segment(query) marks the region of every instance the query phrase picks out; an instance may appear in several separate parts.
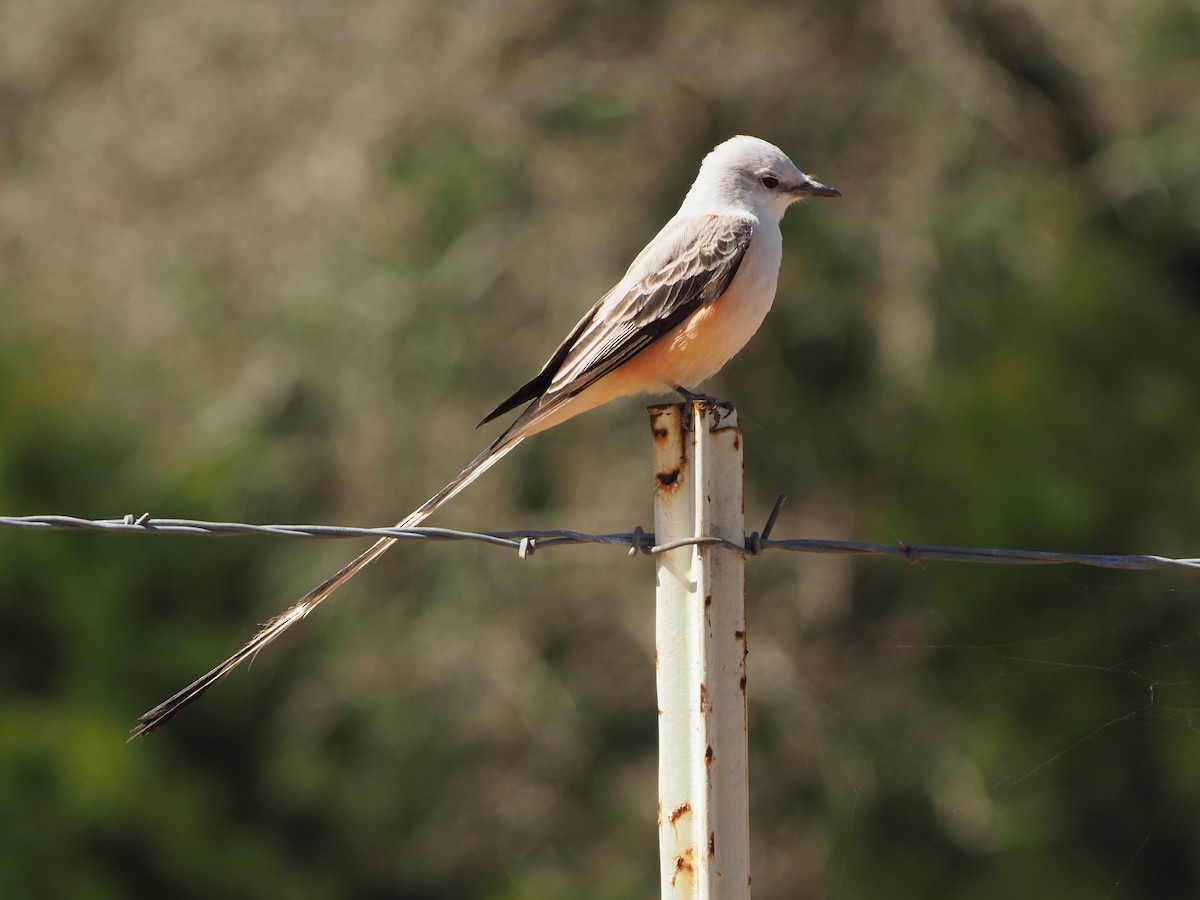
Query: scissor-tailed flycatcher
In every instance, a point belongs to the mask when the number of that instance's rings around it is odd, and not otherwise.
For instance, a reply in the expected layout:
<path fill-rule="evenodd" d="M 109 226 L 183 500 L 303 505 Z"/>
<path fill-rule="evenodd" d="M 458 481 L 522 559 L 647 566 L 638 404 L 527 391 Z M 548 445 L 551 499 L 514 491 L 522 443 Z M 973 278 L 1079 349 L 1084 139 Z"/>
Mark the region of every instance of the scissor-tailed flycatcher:
<path fill-rule="evenodd" d="M 525 403 L 529 404 L 510 427 L 437 494 L 398 523 L 396 528 L 415 527 L 528 437 L 622 395 L 677 391 L 690 398 L 690 390 L 717 372 L 757 331 L 773 301 L 781 259 L 782 239 L 779 223 L 791 204 L 806 197 L 838 197 L 839 192 L 803 174 L 780 149 L 758 138 L 739 136 L 722 143 L 707 155 L 678 212 L 639 254 L 621 280 L 586 313 L 535 376 L 484 418 L 480 425 Z M 239 652 L 141 717 L 131 736 L 140 737 L 162 725 L 243 661 L 258 652 L 394 544 L 395 538 L 384 538 L 263 627 Z"/>

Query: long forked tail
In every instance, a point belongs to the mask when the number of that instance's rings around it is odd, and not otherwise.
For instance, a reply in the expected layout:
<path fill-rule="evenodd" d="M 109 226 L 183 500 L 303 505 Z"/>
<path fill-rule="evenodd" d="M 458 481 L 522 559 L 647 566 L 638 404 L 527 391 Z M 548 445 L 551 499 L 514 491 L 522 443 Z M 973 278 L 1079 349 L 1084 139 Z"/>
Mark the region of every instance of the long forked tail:
<path fill-rule="evenodd" d="M 247 659 L 268 645 L 294 624 L 304 618 L 337 589 L 389 549 L 398 540 L 386 536 L 308 593 L 287 610 L 268 621 L 246 645 L 226 660 L 166 700 L 140 716 L 136 727 L 132 729 L 129 741 L 141 737 L 163 725 L 182 709 L 198 699 L 213 685 Z M 519 421 L 470 463 L 459 475 L 425 503 L 398 523 L 397 528 L 415 527 L 442 505 L 475 480 L 520 443 L 524 436 L 515 426 L 522 423 Z"/>

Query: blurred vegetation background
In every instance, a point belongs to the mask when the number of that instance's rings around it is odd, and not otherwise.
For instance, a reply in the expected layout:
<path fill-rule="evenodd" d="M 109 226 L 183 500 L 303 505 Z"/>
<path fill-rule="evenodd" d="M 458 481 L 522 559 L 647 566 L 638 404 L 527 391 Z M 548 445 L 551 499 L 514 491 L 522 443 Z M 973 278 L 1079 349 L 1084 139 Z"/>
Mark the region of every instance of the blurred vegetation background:
<path fill-rule="evenodd" d="M 845 196 L 788 214 L 783 272 L 769 327 L 707 388 L 738 403 L 746 435 L 748 526 L 759 527 L 778 492 L 790 495 L 776 535 L 1193 556 L 1200 545 L 1200 8 L 1188 0 L 891 0 L 650 4 L 575 0 L 195 3 L 8 0 L 0 9 L 0 512 L 388 525 L 443 484 L 495 433 L 472 425 L 531 372 L 677 206 L 705 151 L 735 132 L 766 137 Z M 530 560 L 469 545 L 401 546 L 297 630 L 158 734 L 126 746 L 134 717 L 237 648 L 255 627 L 356 552 L 357 544 L 5 532 L 0 537 L 0 887 L 3 897 L 642 898 L 657 892 L 652 561 L 601 548 L 547 552 Z M 771 554 L 749 565 L 754 890 L 757 897 L 1195 897 L 1200 890 L 1200 582 L 1194 575 L 934 565 Z M 430 524 L 624 531 L 650 520 L 650 450 L 643 402 L 619 402 L 526 444 Z"/>

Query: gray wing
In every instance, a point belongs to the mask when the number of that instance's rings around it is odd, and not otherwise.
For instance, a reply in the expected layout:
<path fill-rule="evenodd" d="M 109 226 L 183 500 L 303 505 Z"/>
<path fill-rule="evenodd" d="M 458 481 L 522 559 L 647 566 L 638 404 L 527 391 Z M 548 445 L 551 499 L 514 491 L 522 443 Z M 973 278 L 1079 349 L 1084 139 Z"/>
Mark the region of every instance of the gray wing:
<path fill-rule="evenodd" d="M 735 277 L 753 235 L 753 220 L 731 216 L 711 216 L 700 219 L 688 218 L 671 224 L 644 250 L 619 284 L 601 299 L 581 319 L 538 374 L 492 411 L 481 424 L 528 401 L 557 396 L 564 400 L 574 396 L 663 337 L 697 310 L 718 300 Z"/>

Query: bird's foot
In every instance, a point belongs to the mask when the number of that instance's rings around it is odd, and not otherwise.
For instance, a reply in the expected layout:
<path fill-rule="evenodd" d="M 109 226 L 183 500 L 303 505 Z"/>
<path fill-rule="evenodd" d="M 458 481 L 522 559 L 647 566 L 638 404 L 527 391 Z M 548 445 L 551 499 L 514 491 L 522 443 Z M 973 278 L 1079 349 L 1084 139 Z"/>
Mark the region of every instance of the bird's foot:
<path fill-rule="evenodd" d="M 684 425 L 686 430 L 691 430 L 692 426 L 693 403 L 701 402 L 713 409 L 715 418 L 714 426 L 719 425 L 723 418 L 733 413 L 734 407 L 732 402 L 719 400 L 709 395 L 692 391 L 680 385 L 675 385 L 673 389 L 685 399 L 684 410 Z"/>

